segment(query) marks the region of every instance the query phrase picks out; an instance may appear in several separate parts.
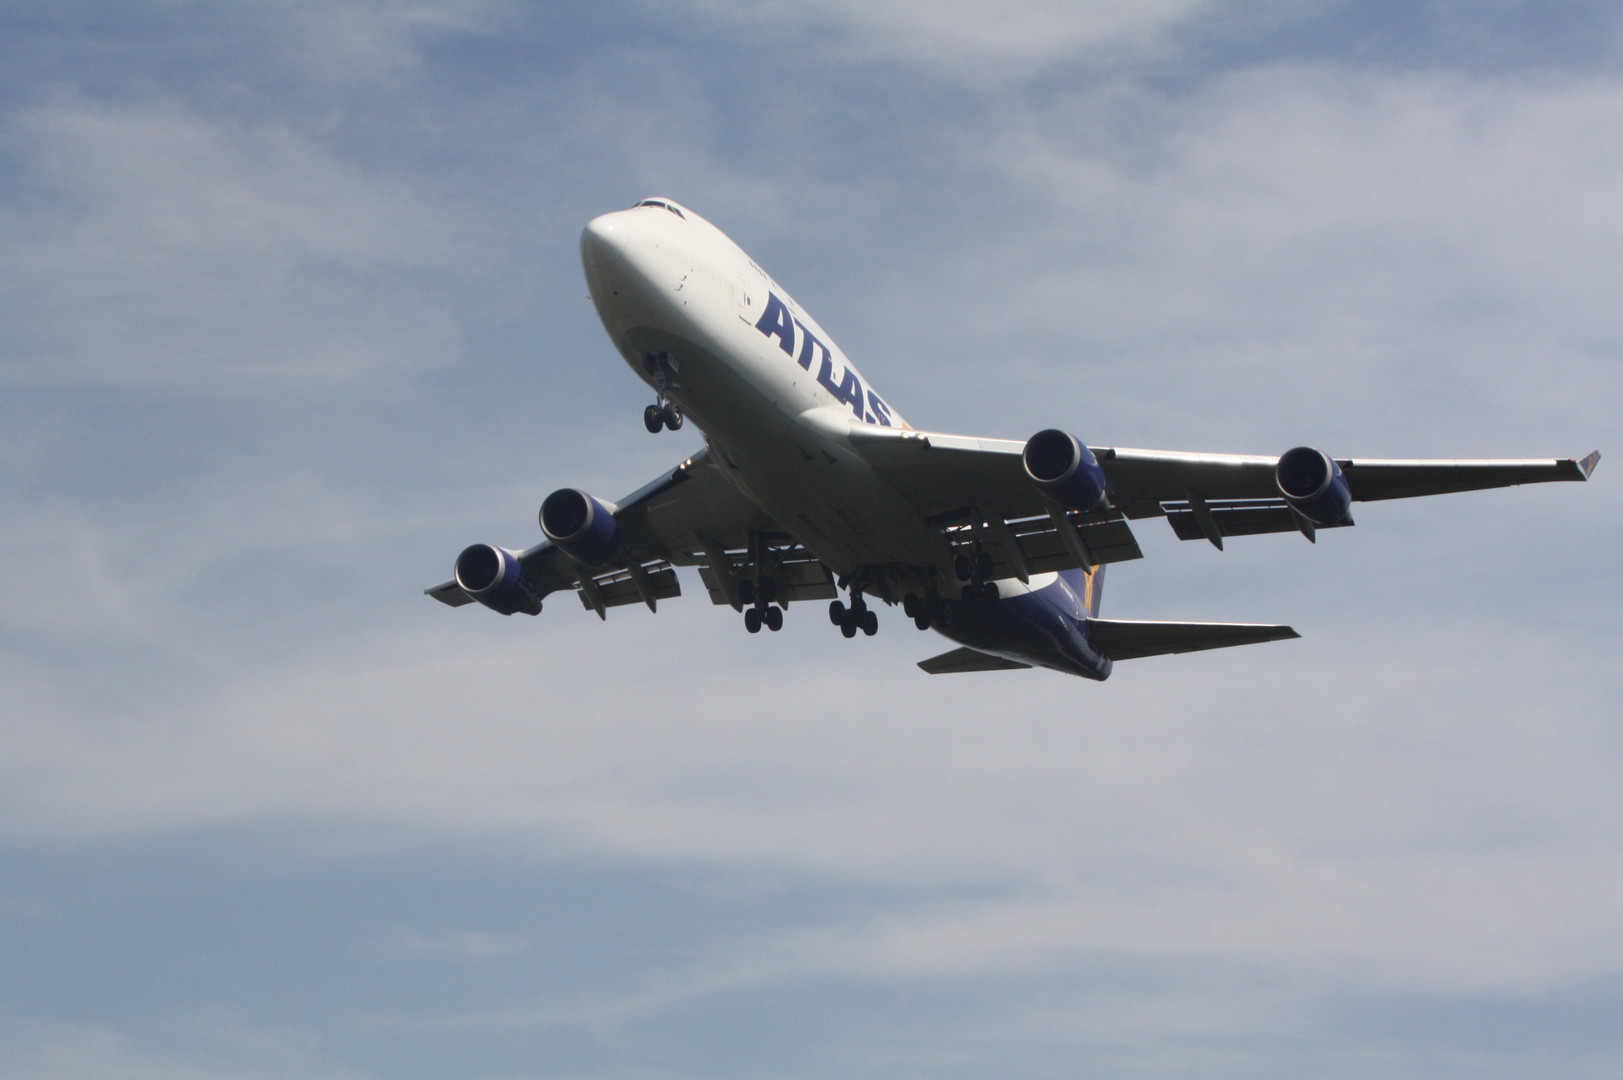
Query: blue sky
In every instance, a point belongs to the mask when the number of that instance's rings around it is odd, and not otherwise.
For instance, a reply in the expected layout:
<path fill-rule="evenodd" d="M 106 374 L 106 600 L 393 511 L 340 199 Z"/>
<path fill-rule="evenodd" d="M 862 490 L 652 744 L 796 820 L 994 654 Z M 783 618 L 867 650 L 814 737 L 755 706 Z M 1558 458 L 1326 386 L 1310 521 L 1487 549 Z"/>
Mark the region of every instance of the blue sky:
<path fill-rule="evenodd" d="M 865 2 L 11 3 L 0 7 L 0 1075 L 21 1080 L 468 1077 L 1611 1077 L 1623 1072 L 1623 843 L 1617 453 L 1623 450 L 1623 20 L 1609 3 Z M 943 647 L 893 616 L 874 639 L 842 640 L 814 611 L 790 610 L 784 633 L 750 637 L 687 578 L 682 601 L 598 620 L 559 597 L 538 620 L 443 608 L 422 596 L 468 542 L 533 543 L 540 498 L 565 484 L 616 498 L 694 449 L 697 433 L 645 435 L 645 391 L 612 352 L 587 299 L 575 245 L 587 218 L 657 192 L 693 205 L 772 270 L 915 425 L 1013 438 L 1057 424 L 1096 444 L 1271 453 L 1305 442 L 1344 456 L 1611 456 L 1592 482 L 1364 508 L 1356 530 L 1208 547 L 1144 525 L 1145 560 L 1111 570 L 1106 615 L 1291 622 L 1303 641 L 1121 665 L 1106 685 L 1035 672 L 927 678 L 912 663 Z"/>

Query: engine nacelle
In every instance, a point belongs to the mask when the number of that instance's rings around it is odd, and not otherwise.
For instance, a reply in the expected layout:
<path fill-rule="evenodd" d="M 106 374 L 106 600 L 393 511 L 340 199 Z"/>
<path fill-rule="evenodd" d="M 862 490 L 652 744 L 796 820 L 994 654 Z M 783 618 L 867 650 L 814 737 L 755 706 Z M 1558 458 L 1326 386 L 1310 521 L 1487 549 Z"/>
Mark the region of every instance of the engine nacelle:
<path fill-rule="evenodd" d="M 617 550 L 615 542 L 616 528 L 615 507 L 576 489 L 561 489 L 552 493 L 543 501 L 539 516 L 542 530 L 551 541 L 576 560 L 588 565 L 603 565 L 615 561 Z"/>
<path fill-rule="evenodd" d="M 1287 502 L 1315 525 L 1330 526 L 1347 521 L 1350 516 L 1351 491 L 1343 474 L 1333 459 L 1318 449 L 1303 446 L 1291 449 L 1281 457 L 1276 468 L 1276 484 Z"/>
<path fill-rule="evenodd" d="M 1026 443 L 1022 456 L 1025 472 L 1049 498 L 1072 510 L 1091 511 L 1105 499 L 1107 482 L 1104 471 L 1091 451 L 1074 436 L 1057 429 L 1046 429 L 1032 436 Z"/>
<path fill-rule="evenodd" d="M 454 576 L 458 586 L 480 603 L 505 615 L 521 612 L 531 615 L 540 614 L 541 604 L 522 580 L 519 553 L 485 544 L 474 544 L 465 549 L 456 559 Z"/>

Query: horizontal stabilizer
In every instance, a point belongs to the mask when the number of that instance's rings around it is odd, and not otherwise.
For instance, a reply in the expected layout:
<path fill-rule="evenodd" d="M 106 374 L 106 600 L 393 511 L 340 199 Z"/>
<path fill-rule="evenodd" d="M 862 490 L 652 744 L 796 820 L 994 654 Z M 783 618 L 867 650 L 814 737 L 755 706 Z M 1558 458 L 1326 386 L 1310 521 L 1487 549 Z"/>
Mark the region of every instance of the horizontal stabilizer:
<path fill-rule="evenodd" d="M 1114 661 L 1157 655 L 1188 652 L 1296 638 L 1301 636 L 1288 625 L 1106 620 L 1089 618 L 1086 626 L 1089 639 L 1101 653 Z"/>
<path fill-rule="evenodd" d="M 1031 665 L 980 652 L 964 646 L 920 662 L 918 666 L 926 672 L 932 674 L 1022 669 L 1030 668 Z"/>

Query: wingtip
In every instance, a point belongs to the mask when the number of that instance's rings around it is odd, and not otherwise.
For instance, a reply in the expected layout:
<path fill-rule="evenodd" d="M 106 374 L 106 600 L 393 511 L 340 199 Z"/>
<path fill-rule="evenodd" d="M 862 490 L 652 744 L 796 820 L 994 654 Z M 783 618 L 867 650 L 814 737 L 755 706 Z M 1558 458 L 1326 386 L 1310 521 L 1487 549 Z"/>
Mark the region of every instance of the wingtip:
<path fill-rule="evenodd" d="M 1589 479 L 1601 456 L 1600 451 L 1597 449 L 1587 456 L 1577 462 L 1577 466 L 1582 475 L 1585 480 Z"/>

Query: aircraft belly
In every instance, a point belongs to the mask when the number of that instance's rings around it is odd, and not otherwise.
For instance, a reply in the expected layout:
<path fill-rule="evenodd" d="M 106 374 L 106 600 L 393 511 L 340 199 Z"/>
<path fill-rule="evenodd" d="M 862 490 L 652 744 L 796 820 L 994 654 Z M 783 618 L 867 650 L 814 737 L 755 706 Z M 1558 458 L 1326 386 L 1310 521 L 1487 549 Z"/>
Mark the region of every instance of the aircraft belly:
<path fill-rule="evenodd" d="M 801 419 L 808 406 L 817 402 L 799 368 L 753 357 L 723 356 L 727 343 L 697 339 L 704 328 L 692 324 L 679 333 L 647 324 L 627 329 L 619 339 L 620 351 L 638 375 L 653 383 L 643 357 L 664 354 L 674 358 L 675 382 L 667 393 L 703 431 L 725 475 L 808 550 L 841 574 L 864 566 L 897 563 L 918 566 L 937 565 L 951 558 L 946 541 L 926 526 L 862 458 L 836 437 Z"/>

